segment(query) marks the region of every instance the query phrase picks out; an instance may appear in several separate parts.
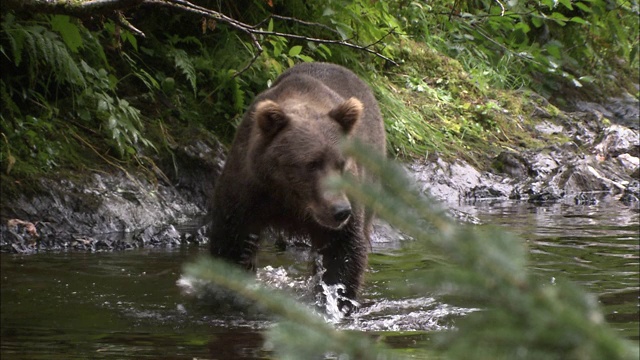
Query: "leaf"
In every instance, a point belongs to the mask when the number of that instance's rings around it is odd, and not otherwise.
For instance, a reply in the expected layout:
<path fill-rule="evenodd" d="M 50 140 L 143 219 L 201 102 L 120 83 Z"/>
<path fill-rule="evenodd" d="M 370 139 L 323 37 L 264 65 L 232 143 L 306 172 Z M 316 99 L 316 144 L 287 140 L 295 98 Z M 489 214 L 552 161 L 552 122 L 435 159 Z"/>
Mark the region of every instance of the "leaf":
<path fill-rule="evenodd" d="M 578 17 L 573 17 L 569 20 L 572 22 L 581 24 L 585 25 L 588 25 L 589 23 L 585 19 Z"/>
<path fill-rule="evenodd" d="M 561 51 L 562 47 L 562 46 L 559 42 L 555 41 L 551 41 L 545 45 L 545 48 L 548 54 L 552 56 L 556 59 L 561 59 L 562 55 Z"/>
<path fill-rule="evenodd" d="M 294 46 L 289 50 L 289 51 L 288 55 L 291 57 L 295 57 L 299 55 L 302 49 L 302 46 L 298 45 Z"/>
<path fill-rule="evenodd" d="M 544 23 L 543 18 L 542 18 L 538 16 L 532 16 L 531 18 L 531 22 L 536 28 L 540 28 L 543 24 Z"/>
<path fill-rule="evenodd" d="M 72 52 L 77 53 L 79 48 L 81 48 L 83 44 L 82 38 L 80 34 L 80 30 L 78 26 L 70 21 L 70 17 L 66 15 L 53 15 L 50 19 L 51 28 L 55 31 L 59 33 L 63 40 L 65 44 Z"/>
<path fill-rule="evenodd" d="M 197 79 L 196 70 L 194 65 L 191 59 L 185 51 L 181 49 L 172 48 L 169 54 L 173 56 L 176 68 L 180 69 L 190 83 L 191 86 L 194 92 L 194 94 L 197 93 L 197 88 L 196 83 Z"/>
<path fill-rule="evenodd" d="M 595 78 L 591 76 L 580 76 L 578 80 L 585 83 L 593 83 L 595 80 Z"/>
<path fill-rule="evenodd" d="M 567 9 L 572 10 L 573 10 L 573 6 L 572 5 L 571 0 L 560 0 L 557 2 L 565 6 Z"/>
<path fill-rule="evenodd" d="M 553 12 L 549 18 L 554 20 L 557 23 L 562 26 L 566 25 L 566 22 L 570 20 L 565 16 L 562 14 L 558 12 Z"/>
<path fill-rule="evenodd" d="M 297 55 L 299 56 L 295 56 L 305 62 L 312 62 L 315 60 L 312 57 L 304 55 Z"/>
<path fill-rule="evenodd" d="M 322 16 L 326 16 L 329 17 L 333 16 L 336 12 L 332 9 L 329 7 L 328 7 L 324 9 Z"/>
<path fill-rule="evenodd" d="M 592 11 L 591 7 L 582 2 L 578 2 L 574 3 L 574 5 L 586 13 L 591 13 Z"/>
<path fill-rule="evenodd" d="M 629 63 L 633 63 L 635 60 L 637 56 L 638 52 L 638 46 L 633 46 L 629 55 Z"/>
<path fill-rule="evenodd" d="M 129 31 L 123 31 L 121 34 L 121 39 L 126 42 L 127 42 L 132 45 L 133 48 L 137 51 L 138 51 L 138 46 L 136 37 Z"/>
<path fill-rule="evenodd" d="M 521 22 L 517 24 L 514 26 L 515 30 L 519 30 L 526 34 L 531 30 L 530 26 L 526 23 L 525 22 Z"/>

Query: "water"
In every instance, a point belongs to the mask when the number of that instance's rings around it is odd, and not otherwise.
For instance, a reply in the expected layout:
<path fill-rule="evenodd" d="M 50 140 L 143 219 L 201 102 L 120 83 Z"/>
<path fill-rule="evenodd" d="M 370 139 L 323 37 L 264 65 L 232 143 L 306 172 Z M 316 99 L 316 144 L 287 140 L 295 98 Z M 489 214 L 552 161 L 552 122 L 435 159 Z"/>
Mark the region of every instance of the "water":
<path fill-rule="evenodd" d="M 27 256 L 0 254 L 1 277 L 0 358 L 5 359 L 141 359 L 245 359 L 268 358 L 274 354 L 265 346 L 261 331 L 273 325 L 268 317 L 235 312 L 221 313 L 201 305 L 185 294 L 176 283 L 182 276 L 182 265 L 207 252 L 205 248 L 186 247 L 178 249 L 141 249 L 121 252 L 89 253 L 46 253 Z M 593 206 L 570 206 L 557 204 L 546 207 L 535 207 L 525 203 L 478 204 L 461 209 L 485 223 L 499 224 L 519 234 L 528 244 L 531 256 L 531 269 L 552 281 L 562 276 L 576 281 L 598 296 L 607 319 L 624 337 L 639 339 L 639 212 L 612 201 Z M 335 326 L 379 335 L 392 348 L 421 355 L 430 345 L 430 334 L 451 326 L 452 320 L 472 310 L 453 307 L 430 295 L 408 298 L 399 297 L 387 291 L 389 282 L 404 280 L 406 267 L 396 262 L 413 255 L 403 252 L 398 239 L 388 239 L 383 243 L 375 243 L 363 298 L 364 308 L 360 314 Z M 261 251 L 259 276 L 262 282 L 286 289 L 302 299 L 308 291 L 307 254 L 303 251 L 280 252 L 268 244 Z"/>

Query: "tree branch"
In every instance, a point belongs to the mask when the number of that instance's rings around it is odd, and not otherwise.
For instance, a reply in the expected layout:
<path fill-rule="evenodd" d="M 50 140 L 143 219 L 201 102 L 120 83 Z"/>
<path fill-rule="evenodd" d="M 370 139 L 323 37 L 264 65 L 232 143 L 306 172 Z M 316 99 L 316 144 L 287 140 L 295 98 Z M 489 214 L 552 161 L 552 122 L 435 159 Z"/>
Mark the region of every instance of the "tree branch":
<path fill-rule="evenodd" d="M 171 7 L 175 7 L 223 22 L 236 29 L 249 35 L 258 52 L 251 61 L 248 66 L 242 69 L 238 74 L 243 72 L 250 67 L 263 50 L 255 36 L 256 35 L 278 36 L 286 38 L 309 41 L 315 43 L 339 45 L 370 53 L 391 63 L 397 66 L 399 64 L 371 48 L 372 46 L 381 42 L 384 38 L 393 33 L 393 30 L 385 35 L 377 41 L 366 46 L 357 45 L 345 40 L 324 39 L 309 37 L 301 35 L 263 30 L 257 27 L 271 18 L 293 21 L 308 26 L 319 26 L 335 32 L 335 31 L 322 24 L 304 21 L 293 18 L 272 15 L 256 25 L 250 25 L 231 18 L 219 12 L 193 4 L 185 0 L 145 0 L 144 4 L 157 4 Z"/>
<path fill-rule="evenodd" d="M 399 65 L 395 61 L 372 48 L 381 43 L 383 39 L 392 34 L 394 30 L 390 31 L 378 40 L 366 46 L 358 45 L 346 40 L 341 40 L 317 38 L 294 34 L 274 31 L 267 31 L 258 27 L 270 19 L 275 19 L 294 22 L 302 25 L 319 27 L 338 35 L 337 31 L 323 24 L 305 21 L 294 18 L 276 15 L 271 15 L 255 25 L 250 25 L 227 16 L 222 13 L 194 4 L 186 0 L 3 0 L 3 10 L 21 10 L 44 13 L 63 14 L 77 17 L 100 14 L 113 18 L 122 25 L 137 35 L 144 37 L 144 33 L 136 28 L 126 20 L 122 11 L 137 7 L 141 5 L 156 5 L 165 6 L 204 16 L 226 24 L 248 35 L 253 45 L 257 51 L 247 65 L 236 74 L 235 77 L 250 68 L 263 51 L 257 35 L 274 36 L 307 41 L 322 44 L 332 44 L 347 47 L 372 54 L 394 65 Z"/>
<path fill-rule="evenodd" d="M 146 0 L 80 0 L 76 1 L 70 0 L 3 0 L 3 10 L 29 11 L 39 13 L 61 14 L 75 16 L 83 16 L 95 14 L 95 13 L 102 14 L 120 10 L 121 11 L 136 7 L 142 4 Z"/>

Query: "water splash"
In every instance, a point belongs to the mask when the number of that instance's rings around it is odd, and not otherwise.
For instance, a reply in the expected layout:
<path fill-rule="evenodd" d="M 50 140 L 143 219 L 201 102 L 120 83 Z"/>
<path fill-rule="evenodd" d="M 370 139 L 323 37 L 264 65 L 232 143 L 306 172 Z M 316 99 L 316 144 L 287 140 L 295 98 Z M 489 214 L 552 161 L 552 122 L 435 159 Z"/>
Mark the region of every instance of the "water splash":
<path fill-rule="evenodd" d="M 389 299 L 381 298 L 365 300 L 363 304 L 347 298 L 342 295 L 345 289 L 343 284 L 328 285 L 322 279 L 324 271 L 320 259 L 316 259 L 319 271 L 312 276 L 297 275 L 297 271 L 292 268 L 266 266 L 258 269 L 256 276 L 260 285 L 287 292 L 299 301 L 308 306 L 310 311 L 322 316 L 326 321 L 341 329 L 364 331 L 438 331 L 453 328 L 453 318 L 464 315 L 475 310 L 466 308 L 461 308 L 442 303 L 431 297 L 423 297 L 400 299 Z M 249 306 L 248 302 L 244 301 L 235 296 L 204 280 L 182 275 L 176 283 L 183 295 L 210 305 L 215 297 L 216 309 L 236 309 Z M 231 327 L 237 327 L 256 321 L 245 310 L 241 311 L 224 319 L 219 325 L 224 324 Z M 339 304 L 350 303 L 356 311 L 347 316 L 344 307 Z M 230 302 L 230 305 L 221 306 L 219 302 Z"/>
<path fill-rule="evenodd" d="M 369 331 L 439 331 L 452 328 L 452 318 L 470 313 L 477 310 L 466 308 L 461 308 L 442 303 L 431 297 L 411 298 L 394 300 L 380 299 L 370 306 L 361 308 L 358 312 L 353 314 L 350 322 L 342 324 L 341 328 L 350 330 Z"/>

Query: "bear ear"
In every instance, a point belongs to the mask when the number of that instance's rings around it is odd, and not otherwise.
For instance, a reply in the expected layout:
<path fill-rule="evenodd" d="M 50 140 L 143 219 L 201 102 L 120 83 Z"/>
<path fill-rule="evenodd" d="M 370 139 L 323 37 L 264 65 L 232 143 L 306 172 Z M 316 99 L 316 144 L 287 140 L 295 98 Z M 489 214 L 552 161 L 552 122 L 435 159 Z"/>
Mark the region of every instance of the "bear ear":
<path fill-rule="evenodd" d="M 363 105 L 357 98 L 353 97 L 345 101 L 341 104 L 332 109 L 328 114 L 341 125 L 347 134 L 350 132 L 361 116 L 363 111 Z"/>
<path fill-rule="evenodd" d="M 270 100 L 265 100 L 258 103 L 255 108 L 254 117 L 260 130 L 266 137 L 270 138 L 274 136 L 288 124 L 288 120 L 284 113 L 278 104 Z"/>

